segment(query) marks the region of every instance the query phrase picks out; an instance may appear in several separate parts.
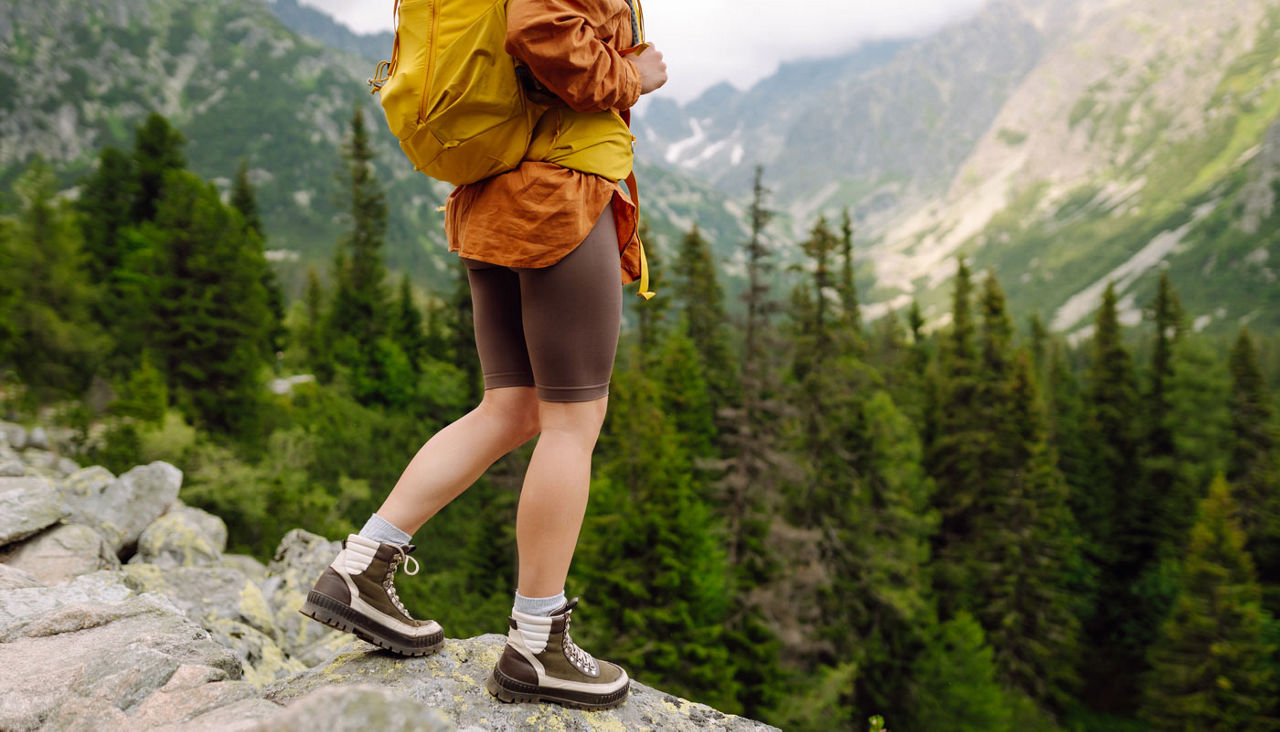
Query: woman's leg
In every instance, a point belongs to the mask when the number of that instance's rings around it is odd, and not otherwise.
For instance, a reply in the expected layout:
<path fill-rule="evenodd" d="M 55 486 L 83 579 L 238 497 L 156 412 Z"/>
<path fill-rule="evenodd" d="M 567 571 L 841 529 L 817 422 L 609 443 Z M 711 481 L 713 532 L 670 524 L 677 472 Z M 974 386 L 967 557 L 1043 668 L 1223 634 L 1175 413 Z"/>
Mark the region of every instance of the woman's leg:
<path fill-rule="evenodd" d="M 436 434 L 418 451 L 377 513 L 382 518 L 411 535 L 440 510 L 472 484 L 499 458 L 528 441 L 539 432 L 538 402 L 533 387 L 507 387 L 486 390 L 480 405 Z"/>
<path fill-rule="evenodd" d="M 605 416 L 609 382 L 616 353 L 622 305 L 617 234 L 611 209 L 607 205 L 587 238 L 560 262 L 543 270 L 520 270 L 524 337 L 537 387 L 541 433 L 528 468 L 518 508 L 517 539 L 519 558 L 518 594 L 526 598 L 549 598 L 562 592 L 586 507 L 590 481 L 591 457 Z"/>
<path fill-rule="evenodd" d="M 517 538 L 519 557 L 518 594 L 531 598 L 551 597 L 562 593 L 585 512 L 588 496 L 592 453 L 604 419 L 607 401 L 605 397 L 589 402 L 541 402 L 539 411 L 542 431 L 528 467 L 518 507 Z"/>

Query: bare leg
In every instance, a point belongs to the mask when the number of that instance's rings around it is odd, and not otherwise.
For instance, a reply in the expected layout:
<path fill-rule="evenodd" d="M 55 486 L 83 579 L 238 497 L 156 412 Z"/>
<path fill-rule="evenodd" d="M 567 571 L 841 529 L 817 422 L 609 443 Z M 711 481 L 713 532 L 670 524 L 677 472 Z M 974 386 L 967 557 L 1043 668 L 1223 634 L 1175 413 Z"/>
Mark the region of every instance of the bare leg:
<path fill-rule="evenodd" d="M 474 483 L 496 460 L 535 436 L 539 429 L 539 404 L 532 386 L 487 389 L 480 405 L 436 434 L 418 451 L 377 513 L 386 520 L 407 533 L 413 534 L 435 514 Z"/>
<path fill-rule="evenodd" d="M 606 413 L 607 397 L 587 402 L 540 402 L 539 415 L 542 430 L 527 471 L 519 503 L 517 519 L 517 539 L 519 558 L 519 593 L 527 597 L 546 597 L 558 594 L 563 590 L 585 512 L 588 496 L 592 453 Z"/>

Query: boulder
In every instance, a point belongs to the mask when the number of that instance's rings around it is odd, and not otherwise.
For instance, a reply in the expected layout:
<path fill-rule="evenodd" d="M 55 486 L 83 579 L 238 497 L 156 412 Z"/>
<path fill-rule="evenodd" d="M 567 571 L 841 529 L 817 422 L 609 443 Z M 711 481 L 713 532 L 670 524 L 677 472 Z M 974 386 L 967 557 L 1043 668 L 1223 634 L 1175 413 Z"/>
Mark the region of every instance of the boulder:
<path fill-rule="evenodd" d="M 146 564 L 129 564 L 124 569 L 127 584 L 136 590 L 157 592 L 168 598 L 191 619 L 210 632 L 218 642 L 234 651 L 243 664 L 245 679 L 254 683 L 263 683 L 292 674 L 305 668 L 301 662 L 289 658 L 276 642 L 277 632 L 270 609 L 258 585 L 236 570 L 222 567 L 181 567 L 166 569 Z"/>
<path fill-rule="evenodd" d="M 36 448 L 40 450 L 50 450 L 50 440 L 44 428 L 37 426 L 27 433 L 26 447 Z"/>
<path fill-rule="evenodd" d="M 26 475 L 26 466 L 20 460 L 14 459 L 5 459 L 0 461 L 0 477 L 22 477 Z"/>
<path fill-rule="evenodd" d="M 376 686 L 361 684 L 319 689 L 290 703 L 287 707 L 259 720 L 251 729 L 257 732 L 311 732 L 317 729 L 323 729 L 329 732 L 363 732 L 371 728 L 389 732 L 444 732 L 458 729 L 442 710 L 429 707 L 409 696 L 388 691 Z"/>
<path fill-rule="evenodd" d="M 2 563 L 0 563 L 0 591 L 5 591 L 15 589 L 22 589 L 40 587 L 45 585 L 26 572 Z"/>
<path fill-rule="evenodd" d="M 139 537 L 137 551 L 130 563 L 148 563 L 163 567 L 199 566 L 219 564 L 226 544 L 227 530 L 225 523 L 219 518 L 202 510 L 186 506 L 179 503 L 170 508 L 168 512 L 147 526 Z"/>
<path fill-rule="evenodd" d="M 206 632 L 186 619 L 173 605 L 160 596 L 146 595 L 114 603 L 90 602 L 63 605 L 26 624 L 1 642 L 0 646 L 0 730 L 127 728 L 127 716 L 172 679 L 181 668 L 196 667 L 206 680 L 238 679 L 241 665 L 232 652 L 216 644 Z"/>
<path fill-rule="evenodd" d="M 2 441 L 15 450 L 20 450 L 27 445 L 27 430 L 21 426 L 10 422 L 0 421 L 0 441 Z"/>
<path fill-rule="evenodd" d="M 273 713 L 281 708 L 260 698 L 260 690 L 257 685 L 243 680 L 220 680 L 222 671 L 205 666 L 187 664 L 179 667 L 168 681 L 127 716 L 127 726 L 131 729 L 150 729 L 168 727 L 188 729 L 187 721 L 213 710 L 227 707 L 243 700 L 265 703 Z"/>
<path fill-rule="evenodd" d="M 219 563 L 222 566 L 238 570 L 244 574 L 251 580 L 262 585 L 266 578 L 267 572 L 267 567 L 253 556 L 237 554 L 224 554 Z"/>
<path fill-rule="evenodd" d="M 298 612 L 312 586 L 341 549 L 341 543 L 296 528 L 283 537 L 272 562 L 268 566 L 267 576 L 263 583 L 263 591 L 272 610 L 280 636 L 280 644 L 289 654 L 293 655 L 335 633 Z"/>
<path fill-rule="evenodd" d="M 120 603 L 136 595 L 126 584 L 124 576 L 121 572 L 102 571 L 78 577 L 68 582 L 52 587 L 41 586 L 7 589 L 0 593 L 0 645 L 19 631 L 24 624 L 49 613 L 65 605 L 85 603 Z"/>
<path fill-rule="evenodd" d="M 402 658 L 377 649 L 361 641 L 351 641 L 346 650 L 327 663 L 269 687 L 267 697 L 281 704 L 307 700 L 309 695 L 323 688 L 374 685 L 385 693 L 408 697 L 445 713 L 456 727 L 499 731 L 537 729 L 582 730 L 609 729 L 644 730 L 771 730 L 769 726 L 670 695 L 632 680 L 627 703 L 612 710 L 588 712 L 547 704 L 505 704 L 490 696 L 484 685 L 504 646 L 505 636 L 491 634 L 468 639 L 448 639 L 441 652 L 424 658 Z"/>
<path fill-rule="evenodd" d="M 164 462 L 154 462 L 149 465 L 135 467 L 118 478 L 108 480 L 110 473 L 104 469 L 95 467 L 75 472 L 65 480 L 63 493 L 68 505 L 71 522 L 93 527 L 103 535 L 116 554 L 120 555 L 136 544 L 143 530 L 166 511 L 176 501 L 183 474 L 176 467 Z"/>
<path fill-rule="evenodd" d="M 48 480 L 38 477 L 0 478 L 0 547 L 27 537 L 55 523 L 65 515 L 60 494 Z"/>
<path fill-rule="evenodd" d="M 51 585 L 60 583 L 81 575 L 101 570 L 120 569 L 120 562 L 101 535 L 89 527 L 72 524 L 55 526 L 20 543 L 10 546 L 0 557 L 0 561 L 14 568 L 25 571 L 45 585 Z"/>

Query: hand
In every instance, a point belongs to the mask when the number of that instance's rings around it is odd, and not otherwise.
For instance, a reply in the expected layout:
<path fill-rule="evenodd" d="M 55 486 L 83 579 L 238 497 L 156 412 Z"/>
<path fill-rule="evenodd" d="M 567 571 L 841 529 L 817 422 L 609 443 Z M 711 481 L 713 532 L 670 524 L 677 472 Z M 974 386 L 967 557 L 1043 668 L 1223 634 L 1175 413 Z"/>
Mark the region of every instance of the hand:
<path fill-rule="evenodd" d="M 641 86 L 641 94 L 647 94 L 663 86 L 668 81 L 667 67 L 663 59 L 663 54 L 651 45 L 630 58 L 640 72 Z"/>

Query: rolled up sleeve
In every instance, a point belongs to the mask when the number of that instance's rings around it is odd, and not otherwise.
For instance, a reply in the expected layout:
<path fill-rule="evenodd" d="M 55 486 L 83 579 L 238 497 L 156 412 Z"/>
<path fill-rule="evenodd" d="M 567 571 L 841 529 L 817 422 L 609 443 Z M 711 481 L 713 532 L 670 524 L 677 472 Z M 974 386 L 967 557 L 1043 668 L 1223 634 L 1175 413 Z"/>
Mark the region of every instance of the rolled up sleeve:
<path fill-rule="evenodd" d="M 597 112 L 612 109 L 623 110 L 632 107 L 640 97 L 641 85 L 639 71 L 636 65 L 599 37 L 597 30 L 617 11 L 608 0 L 511 0 L 508 7 L 507 52 L 527 65 L 537 79 L 576 112 Z"/>

